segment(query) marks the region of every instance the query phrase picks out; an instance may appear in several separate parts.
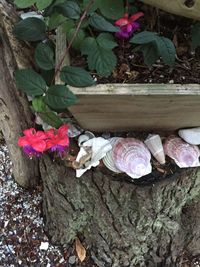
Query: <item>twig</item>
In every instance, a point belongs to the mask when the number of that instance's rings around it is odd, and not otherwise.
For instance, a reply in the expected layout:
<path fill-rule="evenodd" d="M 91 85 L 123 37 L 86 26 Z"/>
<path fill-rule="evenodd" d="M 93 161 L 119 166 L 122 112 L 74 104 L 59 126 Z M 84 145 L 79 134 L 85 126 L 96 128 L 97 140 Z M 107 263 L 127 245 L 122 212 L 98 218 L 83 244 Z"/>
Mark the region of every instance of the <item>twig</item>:
<path fill-rule="evenodd" d="M 55 78 L 58 74 L 68 52 L 71 47 L 74 40 L 81 26 L 81 25 L 87 14 L 91 5 L 93 4 L 94 0 L 90 0 L 90 1 L 86 7 L 81 17 L 74 33 L 69 43 L 64 52 L 63 56 L 60 61 L 58 65 L 56 66 L 55 71 L 55 72 L 52 82 L 53 84 L 53 82 L 55 79 Z"/>

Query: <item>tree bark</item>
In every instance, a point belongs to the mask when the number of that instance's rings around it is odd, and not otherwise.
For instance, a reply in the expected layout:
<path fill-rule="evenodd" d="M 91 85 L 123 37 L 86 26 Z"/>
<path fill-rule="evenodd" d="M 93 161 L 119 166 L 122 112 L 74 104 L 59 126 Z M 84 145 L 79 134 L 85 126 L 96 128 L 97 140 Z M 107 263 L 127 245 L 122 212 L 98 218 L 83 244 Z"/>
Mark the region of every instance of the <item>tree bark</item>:
<path fill-rule="evenodd" d="M 111 175 L 103 174 L 101 170 L 96 170 L 88 172 L 80 178 L 75 178 L 74 171 L 66 168 L 63 163 L 53 162 L 46 156 L 40 164 L 41 173 L 44 185 L 43 203 L 43 207 L 45 219 L 45 228 L 50 236 L 53 243 L 66 244 L 73 241 L 78 234 L 84 235 L 84 241 L 91 250 L 92 256 L 98 266 L 104 267 L 167 266 L 178 266 L 181 256 L 185 251 L 192 255 L 196 255 L 200 253 L 200 233 L 199 214 L 200 202 L 199 198 L 200 194 L 200 173 L 195 169 L 179 170 L 171 179 L 167 179 L 151 185 L 142 187 L 134 185 L 134 183 L 128 183 L 123 180 L 119 181 L 114 180 Z"/>
<path fill-rule="evenodd" d="M 1 0 L 0 5 L 0 119 L 1 125 L 0 127 L 3 133 L 6 143 L 8 147 L 13 165 L 13 174 L 16 181 L 23 187 L 28 187 L 33 186 L 38 183 L 39 176 L 38 159 L 30 160 L 24 156 L 21 150 L 17 145 L 17 141 L 23 130 L 31 126 L 32 125 L 31 118 L 31 111 L 30 111 L 27 99 L 16 88 L 14 78 L 14 71 L 18 68 L 24 68 L 30 66 L 29 60 L 31 56 L 30 50 L 25 44 L 21 45 L 14 37 L 12 33 L 12 29 L 17 17 L 11 6 L 5 1 Z"/>

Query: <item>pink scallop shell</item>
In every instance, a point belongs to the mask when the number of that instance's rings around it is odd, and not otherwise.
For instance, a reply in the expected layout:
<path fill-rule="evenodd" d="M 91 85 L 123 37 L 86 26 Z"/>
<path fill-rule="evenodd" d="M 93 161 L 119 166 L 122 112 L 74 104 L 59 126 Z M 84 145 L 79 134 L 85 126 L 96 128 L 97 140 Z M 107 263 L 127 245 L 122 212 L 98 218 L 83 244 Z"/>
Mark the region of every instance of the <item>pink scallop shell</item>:
<path fill-rule="evenodd" d="M 150 162 L 151 158 L 151 155 L 148 149 L 143 142 L 137 139 L 133 138 L 123 138 L 116 142 L 113 148 L 113 157 L 116 167 L 123 172 L 125 172 L 130 176 L 133 178 L 139 178 L 151 172 L 151 166 Z"/>
<path fill-rule="evenodd" d="M 175 161 L 177 165 L 181 168 L 191 167 L 195 167 L 200 166 L 199 158 L 200 154 L 200 150 L 199 149 L 196 145 L 192 145 L 185 142 L 180 138 L 175 136 L 171 136 L 169 137 L 168 137 L 164 144 L 164 151 L 166 155 L 167 155 Z"/>

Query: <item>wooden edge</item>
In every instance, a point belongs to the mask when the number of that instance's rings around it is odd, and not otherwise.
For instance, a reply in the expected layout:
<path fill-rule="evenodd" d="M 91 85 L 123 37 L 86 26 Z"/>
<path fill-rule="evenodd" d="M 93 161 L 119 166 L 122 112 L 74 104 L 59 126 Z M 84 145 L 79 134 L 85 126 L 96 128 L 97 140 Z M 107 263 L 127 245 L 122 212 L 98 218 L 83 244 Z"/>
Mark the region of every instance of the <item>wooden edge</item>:
<path fill-rule="evenodd" d="M 177 84 L 99 84 L 94 86 L 88 87 L 76 88 L 78 87 L 69 87 L 72 92 L 77 95 L 200 95 L 200 84 L 183 84 L 185 85 Z"/>

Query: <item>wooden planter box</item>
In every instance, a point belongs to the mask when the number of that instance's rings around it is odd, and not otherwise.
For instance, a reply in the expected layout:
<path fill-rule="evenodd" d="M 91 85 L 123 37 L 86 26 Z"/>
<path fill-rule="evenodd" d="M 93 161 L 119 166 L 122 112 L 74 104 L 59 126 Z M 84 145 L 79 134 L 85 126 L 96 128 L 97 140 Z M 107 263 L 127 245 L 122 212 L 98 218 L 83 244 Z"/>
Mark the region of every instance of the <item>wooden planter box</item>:
<path fill-rule="evenodd" d="M 200 126 L 200 85 L 196 84 L 189 84 L 185 85 L 177 84 L 100 84 L 92 87 L 80 88 L 75 88 L 71 87 L 71 90 L 77 95 L 79 100 L 78 103 L 70 107 L 70 111 L 83 128 L 93 131 L 115 131 L 138 130 L 175 130 L 180 128 Z"/>

